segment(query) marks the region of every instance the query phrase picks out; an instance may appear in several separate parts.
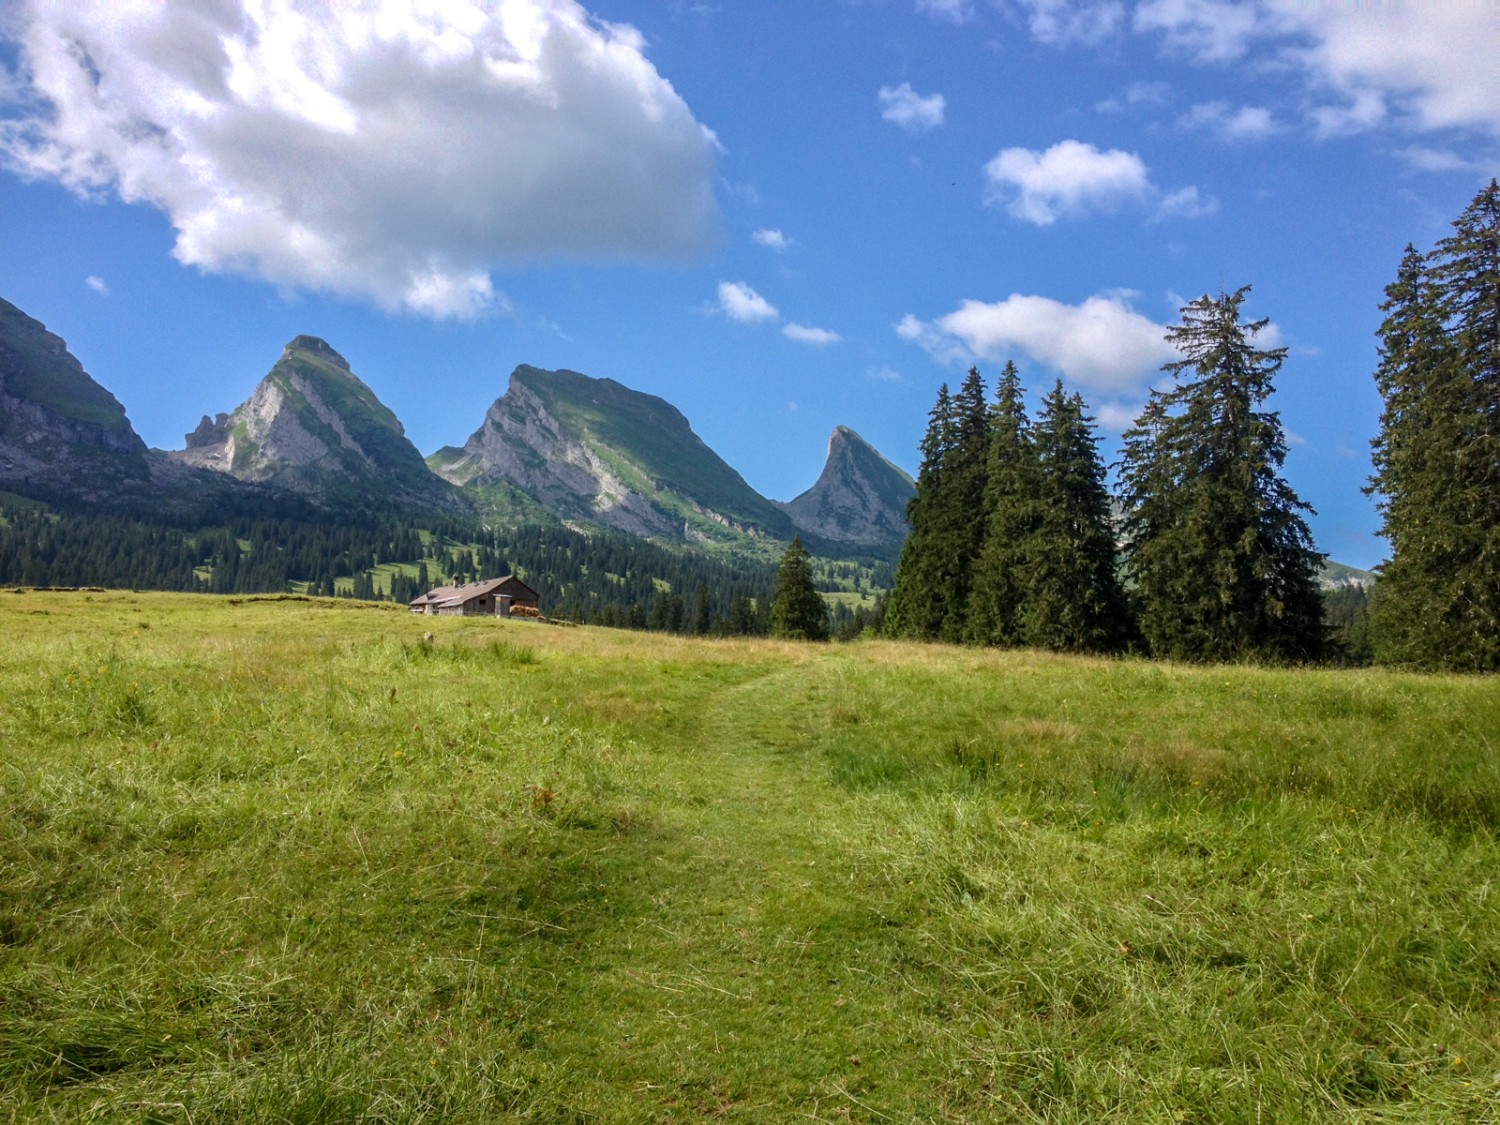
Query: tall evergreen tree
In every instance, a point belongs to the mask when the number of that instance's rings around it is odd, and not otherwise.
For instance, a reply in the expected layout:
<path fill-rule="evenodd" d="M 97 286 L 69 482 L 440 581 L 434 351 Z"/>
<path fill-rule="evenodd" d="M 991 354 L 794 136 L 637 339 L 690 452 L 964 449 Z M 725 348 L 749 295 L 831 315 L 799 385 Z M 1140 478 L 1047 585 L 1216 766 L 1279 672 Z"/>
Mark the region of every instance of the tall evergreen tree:
<path fill-rule="evenodd" d="M 891 635 L 954 641 L 963 639 L 974 566 L 984 539 L 983 503 L 989 436 L 989 421 L 983 381 L 977 369 L 971 368 L 957 395 L 950 396 L 945 384 L 940 390 L 922 446 L 923 460 L 918 474 L 916 495 L 908 506 L 909 532 L 898 567 L 886 625 Z"/>
<path fill-rule="evenodd" d="M 1026 580 L 1027 543 L 1036 525 L 1038 481 L 1035 449 L 1017 368 L 1013 362 L 1007 362 L 997 383 L 995 404 L 991 407 L 983 505 L 983 543 L 975 563 L 969 600 L 966 639 L 974 643 L 1012 646 L 1021 643 L 1020 615 Z"/>
<path fill-rule="evenodd" d="M 1500 184 L 1492 180 L 1453 224 L 1453 232 L 1425 259 L 1409 246 L 1382 308 L 1387 314 L 1380 328 L 1381 360 L 1375 377 L 1384 399 L 1381 430 L 1375 442 L 1373 488 L 1382 495 L 1383 535 L 1390 541 L 1394 557 L 1384 566 L 1371 609 L 1376 658 L 1384 662 L 1480 671 L 1500 670 Z"/>
<path fill-rule="evenodd" d="M 888 605 L 884 629 L 886 635 L 930 640 L 937 637 L 946 611 L 939 588 L 940 563 L 939 510 L 945 464 L 957 438 L 952 398 L 946 383 L 940 386 L 920 448 L 922 455 L 913 496 L 906 507 L 909 532 L 903 544 Z"/>
<path fill-rule="evenodd" d="M 812 574 L 810 556 L 796 535 L 784 554 L 776 575 L 774 596 L 770 608 L 770 634 L 775 637 L 821 641 L 829 640 L 828 608 L 816 588 Z"/>
<path fill-rule="evenodd" d="M 1118 578 L 1116 547 L 1104 467 L 1093 428 L 1080 395 L 1066 395 L 1060 379 L 1045 399 L 1034 437 L 1039 481 L 1036 526 L 1025 539 L 1026 592 L 1021 615 L 1021 639 L 1026 645 L 1075 652 L 1111 652 L 1122 648 L 1129 628 L 1124 594 Z"/>
<path fill-rule="evenodd" d="M 1185 358 L 1163 367 L 1179 381 L 1169 392 L 1154 392 L 1144 414 L 1125 436 L 1122 476 L 1128 572 L 1135 582 L 1140 628 L 1155 655 L 1207 661 L 1242 659 L 1302 660 L 1317 657 L 1322 646 L 1321 604 L 1316 577 L 1321 561 L 1302 513 L 1310 510 L 1280 474 L 1287 448 L 1278 412 L 1261 410 L 1285 357 L 1285 348 L 1259 349 L 1252 342 L 1268 322 L 1241 323 L 1239 314 L 1249 286 L 1232 293 L 1200 297 L 1182 310 L 1182 323 L 1169 329 L 1167 338 Z"/>

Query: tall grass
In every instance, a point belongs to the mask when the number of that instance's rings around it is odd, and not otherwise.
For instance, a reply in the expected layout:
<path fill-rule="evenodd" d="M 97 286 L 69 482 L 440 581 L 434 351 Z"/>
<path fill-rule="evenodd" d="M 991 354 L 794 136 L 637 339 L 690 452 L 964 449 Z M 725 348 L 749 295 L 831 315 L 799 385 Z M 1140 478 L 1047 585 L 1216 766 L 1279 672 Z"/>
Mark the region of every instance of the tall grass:
<path fill-rule="evenodd" d="M 1500 688 L 1492 680 L 1111 662 L 873 643 L 836 648 L 674 638 L 494 621 L 423 618 L 329 601 L 271 603 L 162 595 L 0 593 L 0 886 L 0 1112 L 17 1119 L 164 1121 L 781 1121 L 1485 1121 L 1500 1118 L 1500 844 Z"/>

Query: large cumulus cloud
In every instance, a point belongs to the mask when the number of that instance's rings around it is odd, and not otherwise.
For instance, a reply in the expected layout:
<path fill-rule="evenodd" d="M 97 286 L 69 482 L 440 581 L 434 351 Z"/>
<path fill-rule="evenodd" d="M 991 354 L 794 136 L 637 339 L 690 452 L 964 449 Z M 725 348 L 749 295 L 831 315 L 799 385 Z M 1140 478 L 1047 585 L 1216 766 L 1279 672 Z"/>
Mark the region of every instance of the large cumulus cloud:
<path fill-rule="evenodd" d="M 338 4 L 299 0 L 24 0 L 10 21 L 20 47 L 26 100 L 0 123 L 0 157 L 19 174 L 160 207 L 177 230 L 176 257 L 206 270 L 244 272 L 284 286 L 346 294 L 433 317 L 471 316 L 502 300 L 491 283 L 491 268 L 547 259 L 680 259 L 701 249 L 712 239 L 714 139 L 647 59 L 636 31 L 595 20 L 573 0 L 361 0 Z"/>

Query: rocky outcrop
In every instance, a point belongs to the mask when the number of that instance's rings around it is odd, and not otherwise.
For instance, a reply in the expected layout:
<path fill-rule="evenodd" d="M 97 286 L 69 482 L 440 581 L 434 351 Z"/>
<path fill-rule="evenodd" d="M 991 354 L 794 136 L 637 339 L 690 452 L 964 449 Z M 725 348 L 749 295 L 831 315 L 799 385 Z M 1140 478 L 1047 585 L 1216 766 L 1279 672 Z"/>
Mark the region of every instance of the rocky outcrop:
<path fill-rule="evenodd" d="M 591 521 L 639 536 L 702 542 L 764 536 L 790 538 L 790 521 L 768 501 L 758 495 L 693 432 L 685 417 L 667 402 L 616 383 L 567 371 L 547 371 L 522 365 L 513 372 L 505 394 L 491 404 L 484 421 L 461 448 L 446 447 L 428 458 L 429 467 L 450 482 L 475 489 L 502 482 L 531 494 L 548 511 L 562 519 Z"/>
<path fill-rule="evenodd" d="M 916 491 L 910 477 L 851 429 L 839 425 L 830 437 L 828 454 L 822 474 L 812 488 L 782 506 L 802 533 L 821 541 L 860 551 L 887 554 L 899 549 L 907 533 L 906 506 Z"/>
<path fill-rule="evenodd" d="M 90 500 L 107 500 L 149 477 L 147 449 L 128 421 L 123 408 L 113 395 L 90 377 L 60 338 L 10 303 L 0 299 L 0 483 L 24 486 L 29 490 Z"/>
<path fill-rule="evenodd" d="M 247 400 L 230 413 L 204 418 L 186 438 L 186 447 L 169 455 L 180 464 L 228 474 L 242 481 L 264 483 L 323 500 L 425 504 L 451 508 L 461 503 L 451 488 L 431 473 L 417 449 L 406 439 L 401 422 L 352 371 L 344 357 L 318 337 L 298 336 L 286 346 L 280 359 Z"/>

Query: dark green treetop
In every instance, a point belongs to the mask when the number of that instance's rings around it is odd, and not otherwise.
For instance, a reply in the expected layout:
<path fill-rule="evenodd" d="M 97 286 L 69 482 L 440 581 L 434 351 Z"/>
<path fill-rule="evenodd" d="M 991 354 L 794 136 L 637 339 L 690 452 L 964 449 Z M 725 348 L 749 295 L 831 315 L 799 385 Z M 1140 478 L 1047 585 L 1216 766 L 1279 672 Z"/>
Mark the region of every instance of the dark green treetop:
<path fill-rule="evenodd" d="M 1316 658 L 1322 645 L 1321 606 L 1316 577 L 1321 561 L 1302 513 L 1310 511 L 1280 474 L 1287 450 L 1278 412 L 1262 409 L 1286 354 L 1285 348 L 1260 349 L 1252 342 L 1269 322 L 1242 323 L 1239 314 L 1249 286 L 1230 293 L 1200 297 L 1182 309 L 1182 323 L 1169 329 L 1167 338 L 1184 357 L 1163 367 L 1179 381 L 1170 391 L 1155 392 L 1138 422 L 1125 434 L 1122 475 L 1128 574 L 1134 579 L 1140 629 L 1154 654 L 1171 658 L 1208 661 L 1241 659 L 1302 660 Z"/>
<path fill-rule="evenodd" d="M 1081 396 L 1066 394 L 1060 379 L 1045 399 L 1034 437 L 1038 484 L 1035 525 L 1024 541 L 1026 587 L 1020 623 L 1022 642 L 1029 646 L 1076 652 L 1109 652 L 1121 649 L 1128 635 L 1128 612 L 1117 572 L 1117 560 L 1109 494 L 1105 484 L 1106 469 L 1098 453 L 1096 437 Z"/>
<path fill-rule="evenodd" d="M 825 641 L 829 638 L 828 607 L 814 585 L 809 555 L 799 537 L 794 537 L 783 556 L 776 575 L 774 596 L 770 606 L 771 635 L 780 638 Z"/>
<path fill-rule="evenodd" d="M 1379 493 L 1384 535 L 1392 544 L 1393 558 L 1383 567 L 1371 608 L 1375 655 L 1381 662 L 1476 671 L 1500 671 L 1500 185 L 1493 181 L 1472 201 L 1431 255 L 1425 257 L 1408 245 L 1394 283 L 1387 288 L 1376 381 L 1384 399 L 1380 435 L 1375 439 L 1372 489 Z"/>

